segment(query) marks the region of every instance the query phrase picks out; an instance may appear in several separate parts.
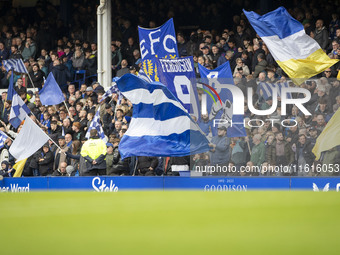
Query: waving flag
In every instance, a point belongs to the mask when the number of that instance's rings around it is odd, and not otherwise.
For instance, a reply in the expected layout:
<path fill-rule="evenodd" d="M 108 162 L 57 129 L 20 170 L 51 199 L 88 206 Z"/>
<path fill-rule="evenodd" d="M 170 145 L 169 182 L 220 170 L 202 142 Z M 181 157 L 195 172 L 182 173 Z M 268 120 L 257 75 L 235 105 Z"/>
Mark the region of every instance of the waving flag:
<path fill-rule="evenodd" d="M 176 97 L 182 104 L 187 111 L 198 119 L 200 119 L 197 90 L 196 79 L 193 57 L 188 57 L 177 59 L 156 59 L 157 68 L 159 77 L 161 83 L 166 85 L 167 87 Z"/>
<path fill-rule="evenodd" d="M 149 83 L 131 74 L 125 74 L 117 83 L 119 89 L 123 94 L 127 98 L 133 103 L 133 115 L 128 129 L 121 141 L 119 146 L 119 150 L 123 158 L 131 156 L 184 156 L 204 152 L 209 150 L 208 141 L 200 129 L 173 94 L 162 84 L 157 82 Z"/>
<path fill-rule="evenodd" d="M 281 93 L 282 87 L 286 87 L 285 88 L 289 87 L 288 83 L 287 82 L 281 83 L 274 83 L 263 82 L 259 82 L 257 88 L 257 94 L 259 95 L 261 94 L 264 100 L 266 100 L 270 97 L 273 97 L 273 87 L 276 87 L 277 89 L 277 96 L 281 97 Z M 292 97 L 291 93 L 287 93 L 286 97 L 290 99 L 292 98 Z"/>
<path fill-rule="evenodd" d="M 45 82 L 43 87 L 39 92 L 40 102 L 41 100 L 42 105 L 56 105 L 61 103 L 66 100 L 62 92 L 53 75 L 51 71 Z"/>
<path fill-rule="evenodd" d="M 0 150 L 3 146 L 4 148 L 5 142 L 8 137 L 4 132 L 0 130 Z"/>
<path fill-rule="evenodd" d="M 118 94 L 118 102 L 116 103 L 120 104 L 121 100 L 123 97 L 119 90 L 117 86 L 116 81 L 120 79 L 120 77 L 114 77 L 112 80 L 112 85 L 103 95 L 101 100 L 99 101 L 101 102 L 103 101 L 108 97 L 115 93 L 116 94 Z"/>
<path fill-rule="evenodd" d="M 100 106 L 96 113 L 89 127 L 85 136 L 85 137 L 89 139 L 90 137 L 90 132 L 92 129 L 96 129 L 100 138 L 106 142 L 107 142 L 107 140 L 104 133 L 102 126 L 100 122 Z"/>
<path fill-rule="evenodd" d="M 234 85 L 233 78 L 229 62 L 227 62 L 213 70 L 209 70 L 202 66 L 203 65 L 198 64 L 202 82 L 203 86 L 202 88 L 207 95 L 207 108 L 209 115 L 209 120 L 216 119 L 221 119 L 225 120 L 229 123 L 224 125 L 228 128 L 227 135 L 229 137 L 241 137 L 246 136 L 246 132 L 243 123 L 244 117 L 240 114 L 233 114 L 233 108 L 244 107 L 244 105 L 238 106 L 233 104 L 233 98 L 232 94 L 229 89 L 224 87 L 224 84 L 229 84 Z M 218 126 L 216 125 L 213 131 L 213 134 L 218 132 L 216 131 Z M 230 125 L 231 121 L 234 124 Z M 215 97 L 212 96 L 213 93 Z M 217 97 L 217 100 L 214 98 Z"/>
<path fill-rule="evenodd" d="M 319 160 L 320 157 L 322 152 L 327 151 L 335 147 L 340 145 L 340 109 L 338 109 L 327 124 L 319 136 L 316 141 L 316 143 L 312 150 L 312 151 L 316 157 L 316 160 Z"/>
<path fill-rule="evenodd" d="M 169 58 L 173 59 L 177 57 L 178 53 L 176 37 L 174 26 L 173 19 L 171 18 L 164 24 L 158 28 L 150 29 L 139 27 L 138 28 L 140 44 L 140 49 L 142 61 L 142 65 L 141 70 L 153 81 L 159 81 L 157 74 L 157 67 L 155 63 L 155 58 Z"/>
<path fill-rule="evenodd" d="M 28 72 L 22 60 L 23 59 L 10 59 L 8 60 L 3 60 L 3 64 L 7 72 L 12 69 L 16 72 L 21 73 L 28 73 Z"/>
<path fill-rule="evenodd" d="M 17 162 L 27 158 L 34 154 L 37 150 L 41 148 L 50 138 L 47 134 L 43 132 L 41 128 L 29 117 L 27 117 L 23 126 L 16 138 L 14 140 L 9 150 L 10 153 L 16 158 Z"/>
<path fill-rule="evenodd" d="M 22 175 L 23 170 L 27 160 L 27 158 L 22 160 L 21 160 L 16 163 L 13 167 L 14 170 L 15 168 L 15 172 L 13 176 L 14 177 L 21 177 Z"/>
<path fill-rule="evenodd" d="M 16 94 L 14 87 L 14 73 L 12 70 L 10 79 L 9 83 L 9 87 L 7 93 L 7 100 L 11 100 L 13 99 L 13 95 Z"/>
<path fill-rule="evenodd" d="M 18 94 L 14 94 L 12 102 L 12 105 L 10 113 L 10 117 L 9 121 L 12 125 L 13 127 L 18 128 L 22 121 L 25 119 L 26 115 L 30 114 L 30 112 L 31 112 L 27 106 L 23 101 Z"/>
<path fill-rule="evenodd" d="M 272 55 L 276 61 L 285 72 L 296 84 L 300 84 L 309 78 L 316 75 L 335 64 L 339 61 L 338 60 L 330 59 L 323 51 L 317 42 L 306 34 L 302 24 L 290 16 L 290 15 L 284 7 L 279 7 L 279 8 L 262 16 L 259 15 L 254 12 L 250 12 L 242 10 L 257 33 L 262 39 L 267 46 Z"/>

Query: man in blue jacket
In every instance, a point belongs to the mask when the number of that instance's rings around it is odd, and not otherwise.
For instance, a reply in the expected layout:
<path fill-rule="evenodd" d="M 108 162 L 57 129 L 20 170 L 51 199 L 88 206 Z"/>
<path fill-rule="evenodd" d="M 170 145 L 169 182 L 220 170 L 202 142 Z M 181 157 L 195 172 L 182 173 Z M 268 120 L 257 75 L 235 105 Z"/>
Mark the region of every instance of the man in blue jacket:
<path fill-rule="evenodd" d="M 217 165 L 222 166 L 220 167 L 227 166 L 230 158 L 230 139 L 226 136 L 227 132 L 227 128 L 224 126 L 220 126 L 218 129 L 218 135 L 213 137 L 210 144 L 209 143 L 210 151 L 210 161 L 211 165 L 216 166 L 216 170 L 217 169 Z M 227 174 L 227 172 L 222 172 L 223 176 Z M 216 174 L 220 174 L 222 173 L 218 173 Z"/>

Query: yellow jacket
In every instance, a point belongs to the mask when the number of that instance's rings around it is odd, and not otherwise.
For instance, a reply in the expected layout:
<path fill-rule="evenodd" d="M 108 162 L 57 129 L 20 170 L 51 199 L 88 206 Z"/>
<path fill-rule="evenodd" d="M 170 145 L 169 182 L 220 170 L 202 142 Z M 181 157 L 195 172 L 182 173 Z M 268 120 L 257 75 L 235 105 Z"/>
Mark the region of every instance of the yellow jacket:
<path fill-rule="evenodd" d="M 81 151 L 81 156 L 85 157 L 84 158 L 88 156 L 89 157 L 93 160 L 97 159 L 100 155 L 106 155 L 107 151 L 106 143 L 103 140 L 99 139 L 93 139 L 91 138 L 83 144 Z"/>

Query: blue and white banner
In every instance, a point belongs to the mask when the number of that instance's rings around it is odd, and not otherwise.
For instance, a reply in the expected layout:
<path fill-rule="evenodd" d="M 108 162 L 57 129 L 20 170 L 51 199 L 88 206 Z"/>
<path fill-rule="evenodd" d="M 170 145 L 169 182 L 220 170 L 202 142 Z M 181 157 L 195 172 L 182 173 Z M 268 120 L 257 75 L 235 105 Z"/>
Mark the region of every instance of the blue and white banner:
<path fill-rule="evenodd" d="M 195 71 L 194 70 L 194 62 L 192 56 L 178 59 L 156 59 L 156 61 L 159 79 L 161 83 L 167 86 L 167 87 L 182 104 L 187 111 L 198 119 L 200 118 L 197 92 Z"/>
<path fill-rule="evenodd" d="M 5 142 L 8 137 L 4 132 L 0 130 L 0 150 L 3 146 L 4 148 Z"/>
<path fill-rule="evenodd" d="M 229 62 L 227 62 L 213 70 L 209 70 L 202 66 L 203 65 L 198 64 L 201 77 L 201 82 L 202 88 L 207 99 L 207 109 L 209 116 L 209 120 L 219 120 L 220 125 L 214 127 L 215 130 L 221 125 L 227 127 L 227 137 L 241 137 L 246 136 L 246 133 L 243 122 L 245 117 L 241 114 L 233 114 L 233 107 L 237 108 L 244 107 L 244 105 L 233 106 L 233 96 L 230 90 L 224 85 L 234 85 L 233 78 Z"/>
<path fill-rule="evenodd" d="M 26 68 L 22 59 L 11 59 L 7 60 L 3 60 L 3 65 L 5 68 L 7 72 L 12 69 L 16 72 L 21 73 L 28 73 L 28 72 Z"/>
<path fill-rule="evenodd" d="M 257 88 L 257 93 L 260 97 L 261 95 L 263 99 L 266 100 L 270 97 L 273 97 L 273 88 L 276 87 L 277 89 L 277 96 L 280 97 L 281 97 L 282 86 L 283 87 L 288 88 L 289 86 L 288 82 L 282 82 L 274 83 L 263 82 L 259 82 Z M 286 98 L 291 99 L 292 97 L 291 93 L 287 93 Z"/>
<path fill-rule="evenodd" d="M 25 118 L 27 115 L 31 113 L 30 109 L 27 106 L 23 101 L 18 94 L 15 93 L 13 96 L 12 105 L 10 112 L 10 117 L 9 121 L 12 125 L 13 127 L 18 128 L 21 123 Z"/>
<path fill-rule="evenodd" d="M 105 136 L 100 120 L 100 107 L 99 107 L 91 123 L 85 136 L 85 137 L 89 139 L 90 137 L 90 132 L 92 129 L 96 129 L 98 133 L 99 138 L 106 142 L 107 142 L 107 138 Z"/>
<path fill-rule="evenodd" d="M 138 27 L 140 44 L 140 49 L 142 61 L 142 69 L 144 73 L 154 81 L 159 81 L 157 74 L 157 67 L 155 62 L 155 58 L 163 58 L 174 59 L 178 57 L 178 53 L 176 37 L 173 20 L 171 17 L 168 21 L 158 28 L 150 29 Z"/>
<path fill-rule="evenodd" d="M 167 87 L 158 82 L 148 83 L 142 79 L 132 74 L 126 74 L 117 81 L 118 88 L 125 97 L 130 100 L 133 105 L 133 113 L 130 124 L 119 145 L 119 150 L 122 158 L 133 156 L 155 156 L 163 157 L 172 156 L 177 157 L 190 155 L 205 152 L 209 150 L 208 141 L 198 126 L 192 119 L 180 102 L 174 96 Z"/>
<path fill-rule="evenodd" d="M 25 192 L 47 190 L 59 191 L 68 190 L 84 190 L 100 192 L 117 192 L 127 190 L 173 190 L 188 189 L 209 192 L 244 192 L 254 190 L 302 190 L 320 192 L 340 192 L 340 177 L 318 177 L 314 178 L 308 177 L 179 177 L 173 176 L 169 177 L 163 176 L 142 177 L 138 176 L 113 176 L 115 177 L 106 176 L 86 177 L 88 176 L 72 177 L 56 177 L 32 177 L 10 178 L 4 178 L 0 183 L 0 192 Z"/>

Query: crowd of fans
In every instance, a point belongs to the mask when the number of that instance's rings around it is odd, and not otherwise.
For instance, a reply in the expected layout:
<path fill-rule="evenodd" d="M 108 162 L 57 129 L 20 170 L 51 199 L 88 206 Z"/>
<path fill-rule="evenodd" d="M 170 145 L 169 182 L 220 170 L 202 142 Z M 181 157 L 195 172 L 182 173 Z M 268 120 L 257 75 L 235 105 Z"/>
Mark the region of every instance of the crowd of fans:
<path fill-rule="evenodd" d="M 120 140 L 129 127 L 132 113 L 132 104 L 124 98 L 118 105 L 118 97 L 116 93 L 102 102 L 101 99 L 105 91 L 102 85 L 96 82 L 97 62 L 96 27 L 95 6 L 85 7 L 77 2 L 73 3 L 74 13 L 70 26 L 63 24 L 55 7 L 50 4 L 43 6 L 39 1 L 34 14 L 30 19 L 32 23 L 28 24 L 21 19 L 14 19 L 24 13 L 19 9 L 13 9 L 1 18 L 9 21 L 1 26 L 0 60 L 22 58 L 31 78 L 26 74 L 14 73 L 15 90 L 29 107 L 32 113 L 32 117 L 60 148 L 50 141 L 26 161 L 23 176 L 54 175 L 58 176 L 107 174 L 112 175 L 178 175 L 178 170 L 189 170 L 196 171 L 198 166 L 212 165 L 235 166 L 236 171 L 217 173 L 224 175 L 337 175 L 340 171 L 316 171 L 318 164 L 340 166 L 340 152 L 338 147 L 322 153 L 320 160 L 316 161 L 312 150 L 317 138 L 340 105 L 340 82 L 336 79 L 340 66 L 336 64 L 319 75 L 303 83 L 301 87 L 308 89 L 312 95 L 311 100 L 304 105 L 313 115 L 307 117 L 295 106 L 288 107 L 288 116 L 281 116 L 281 105 L 271 116 L 256 116 L 250 113 L 245 103 L 245 117 L 247 121 L 255 118 L 259 125 L 262 118 L 264 124 L 259 127 L 246 126 L 247 137 L 227 138 L 228 130 L 224 128 L 214 129 L 207 115 L 203 115 L 199 125 L 209 138 L 211 150 L 206 153 L 179 158 L 133 157 L 122 160 L 119 154 L 118 147 Z M 246 95 L 248 87 L 252 87 L 254 92 L 253 101 L 257 109 L 268 109 L 272 103 L 272 97 L 265 99 L 258 88 L 260 82 L 289 82 L 290 86 L 295 86 L 277 64 L 266 46 L 254 31 L 243 14 L 237 15 L 229 15 L 230 22 L 226 24 L 219 14 L 219 4 L 204 5 L 206 12 L 201 10 L 202 18 L 196 23 L 192 20 L 186 20 L 190 15 L 179 15 L 183 12 L 195 12 L 200 6 L 199 1 L 191 7 L 187 0 L 178 5 L 178 10 L 172 7 L 168 8 L 170 3 L 150 4 L 151 8 L 146 8 L 148 1 L 134 1 L 136 5 L 114 1 L 112 41 L 111 47 L 113 76 L 120 77 L 127 73 L 137 74 L 141 65 L 136 25 L 153 28 L 170 18 L 174 17 L 175 24 L 198 24 L 198 28 L 177 30 L 177 37 L 179 57 L 186 56 L 194 56 L 196 75 L 199 79 L 198 63 L 209 69 L 213 69 L 229 60 L 235 83 Z M 339 59 L 340 53 L 340 31 L 338 15 L 329 9 L 327 19 L 313 1 L 309 6 L 304 1 L 302 7 L 289 9 L 292 15 L 304 25 L 306 33 L 315 39 L 330 58 Z M 7 152 L 21 127 L 14 129 L 8 121 L 12 102 L 6 99 L 7 94 L 4 90 L 0 103 L 1 117 L 1 130 L 10 135 L 1 151 L 0 159 L 3 176 L 12 176 L 11 168 L 16 160 Z M 106 151 L 98 155 L 107 154 L 98 162 L 82 149 L 87 140 L 85 135 L 98 108 L 103 129 L 107 138 Z M 45 79 L 51 71 L 65 95 L 67 109 L 64 104 L 49 106 L 42 106 L 37 92 L 31 88 L 41 89 Z M 11 73 L 1 67 L 0 77 L 1 81 L 0 86 L 4 89 L 8 89 Z M 266 119 L 286 119 L 295 120 L 297 125 L 286 129 L 278 122 L 274 124 Z M 156 20 L 147 21 L 145 13 L 159 12 Z M 124 11 L 129 10 L 137 19 L 125 18 Z M 86 80 L 75 72 L 80 70 L 85 70 Z M 94 130 L 89 141 L 99 139 L 97 134 Z M 283 171 L 275 171 L 277 166 L 284 166 Z M 242 166 L 248 166 L 249 171 L 243 171 Z M 208 171 L 204 174 L 216 174 Z M 250 5 L 246 2 L 245 7 Z"/>

